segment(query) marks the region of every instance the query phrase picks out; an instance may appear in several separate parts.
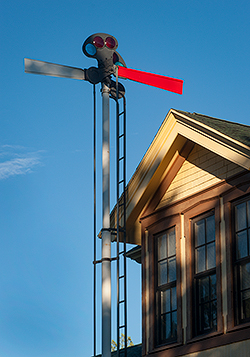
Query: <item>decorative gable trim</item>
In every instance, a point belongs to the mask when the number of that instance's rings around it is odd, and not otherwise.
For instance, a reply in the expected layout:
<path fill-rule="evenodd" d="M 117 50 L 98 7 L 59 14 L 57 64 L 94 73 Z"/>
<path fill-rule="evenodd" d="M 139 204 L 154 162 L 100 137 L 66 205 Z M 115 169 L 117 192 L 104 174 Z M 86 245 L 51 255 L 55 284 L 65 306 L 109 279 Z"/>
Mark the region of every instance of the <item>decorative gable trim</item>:
<path fill-rule="evenodd" d="M 147 211 L 154 209 L 157 201 L 161 198 L 164 190 L 172 181 L 179 165 L 183 162 L 183 158 L 180 154 L 187 142 L 195 143 L 224 158 L 241 167 L 248 170 L 250 169 L 250 147 L 246 145 L 246 140 L 241 142 L 225 134 L 226 130 L 220 131 L 215 129 L 217 120 L 220 128 L 227 125 L 226 121 L 206 117 L 206 125 L 194 117 L 202 118 L 202 115 L 196 115 L 171 109 L 167 115 L 150 146 L 138 166 L 127 186 L 127 242 L 140 244 L 140 228 L 139 217 Z M 234 126 L 246 129 L 246 135 L 250 132 L 250 128 L 239 124 Z M 115 212 L 115 208 L 111 214 L 111 221 L 114 221 Z M 230 122 L 230 134 L 234 125 Z M 214 123 L 210 127 L 207 123 Z M 242 134 L 237 136 L 238 138 L 242 138 Z M 172 174 L 170 169 L 173 170 Z"/>

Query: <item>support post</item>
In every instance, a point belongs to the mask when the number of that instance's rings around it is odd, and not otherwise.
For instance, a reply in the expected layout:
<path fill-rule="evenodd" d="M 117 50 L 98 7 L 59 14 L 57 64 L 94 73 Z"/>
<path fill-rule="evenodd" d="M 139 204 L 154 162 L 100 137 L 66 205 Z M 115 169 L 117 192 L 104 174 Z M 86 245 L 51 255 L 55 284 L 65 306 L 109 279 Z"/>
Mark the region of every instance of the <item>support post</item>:
<path fill-rule="evenodd" d="M 102 179 L 103 193 L 102 197 L 103 219 L 102 242 L 102 357 L 111 357 L 111 243 L 110 220 L 110 162 L 109 115 L 109 94 L 110 90 L 109 86 L 102 82 L 102 160 Z"/>

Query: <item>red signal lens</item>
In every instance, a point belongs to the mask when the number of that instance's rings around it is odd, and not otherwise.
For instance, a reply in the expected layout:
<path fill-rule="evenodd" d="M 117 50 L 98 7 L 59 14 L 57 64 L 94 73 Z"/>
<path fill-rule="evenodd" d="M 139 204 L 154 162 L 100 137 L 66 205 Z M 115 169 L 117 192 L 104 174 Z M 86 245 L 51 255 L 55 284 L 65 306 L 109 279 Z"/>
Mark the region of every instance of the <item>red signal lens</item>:
<path fill-rule="evenodd" d="M 105 41 L 106 46 L 111 49 L 113 49 L 116 45 L 116 44 L 115 40 L 111 37 L 107 37 Z"/>
<path fill-rule="evenodd" d="M 103 37 L 97 36 L 93 39 L 93 44 L 96 46 L 94 47 L 101 48 L 104 46 L 104 40 L 101 38 Z"/>

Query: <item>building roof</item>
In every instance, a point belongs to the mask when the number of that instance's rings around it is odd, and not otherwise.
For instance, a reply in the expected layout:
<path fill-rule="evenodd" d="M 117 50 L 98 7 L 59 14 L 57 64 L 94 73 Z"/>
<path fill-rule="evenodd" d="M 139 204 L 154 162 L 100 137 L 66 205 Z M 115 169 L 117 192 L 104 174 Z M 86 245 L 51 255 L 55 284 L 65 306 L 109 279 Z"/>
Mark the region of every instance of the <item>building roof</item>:
<path fill-rule="evenodd" d="M 240 124 L 227 121 L 196 113 L 192 113 L 179 110 L 171 109 L 167 115 L 142 159 L 136 169 L 127 186 L 127 243 L 141 245 L 140 239 L 141 235 L 139 219 L 143 211 L 152 198 L 163 179 L 170 173 L 173 163 L 178 155 L 184 157 L 187 152 L 187 147 L 194 143 L 235 164 L 243 170 L 250 170 L 250 126 Z M 115 208 L 111 214 L 111 224 L 114 228 L 116 224 L 116 212 Z"/>
<path fill-rule="evenodd" d="M 141 246 L 138 245 L 136 246 L 131 249 L 126 253 L 126 257 L 131 258 L 129 259 L 134 260 L 138 263 L 141 264 Z"/>
<path fill-rule="evenodd" d="M 232 122 L 224 120 L 197 113 L 193 113 L 177 110 L 177 112 L 181 113 L 208 126 L 244 144 L 250 147 L 250 126 Z"/>

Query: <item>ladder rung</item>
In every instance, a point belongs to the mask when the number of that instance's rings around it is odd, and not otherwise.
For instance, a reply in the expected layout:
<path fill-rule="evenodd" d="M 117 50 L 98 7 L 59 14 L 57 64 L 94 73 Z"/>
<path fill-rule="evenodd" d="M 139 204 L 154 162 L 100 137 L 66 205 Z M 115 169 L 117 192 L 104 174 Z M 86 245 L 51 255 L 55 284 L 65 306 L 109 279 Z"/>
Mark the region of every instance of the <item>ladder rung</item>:
<path fill-rule="evenodd" d="M 125 294 L 120 293 L 119 289 L 124 287 L 124 291 L 127 291 L 125 286 L 127 277 L 125 261 L 126 259 L 127 250 L 126 246 L 119 246 L 120 243 L 126 244 L 126 223 L 120 227 L 119 224 L 119 218 L 126 209 L 126 179 L 126 169 L 124 166 L 126 163 L 126 147 L 125 149 L 126 137 L 125 127 L 126 119 L 126 111 L 125 107 L 120 109 L 118 104 L 117 111 L 118 120 L 117 123 L 118 127 L 116 139 L 117 139 L 118 150 L 118 154 L 116 160 L 118 168 L 118 174 L 116 183 L 116 187 L 118 191 L 120 198 L 117 203 L 117 213 L 118 219 L 117 224 L 119 227 L 117 229 L 117 235 L 116 239 L 118 245 L 117 260 L 118 264 L 121 260 L 121 265 L 117 266 L 118 272 L 118 282 L 117 280 L 118 288 L 117 306 L 118 310 L 118 322 L 116 327 L 119 337 L 122 332 L 122 328 L 126 332 L 127 325 L 126 318 L 126 309 L 127 298 Z M 123 314 L 125 317 L 122 318 Z M 122 259 L 124 260 L 122 263 Z"/>

